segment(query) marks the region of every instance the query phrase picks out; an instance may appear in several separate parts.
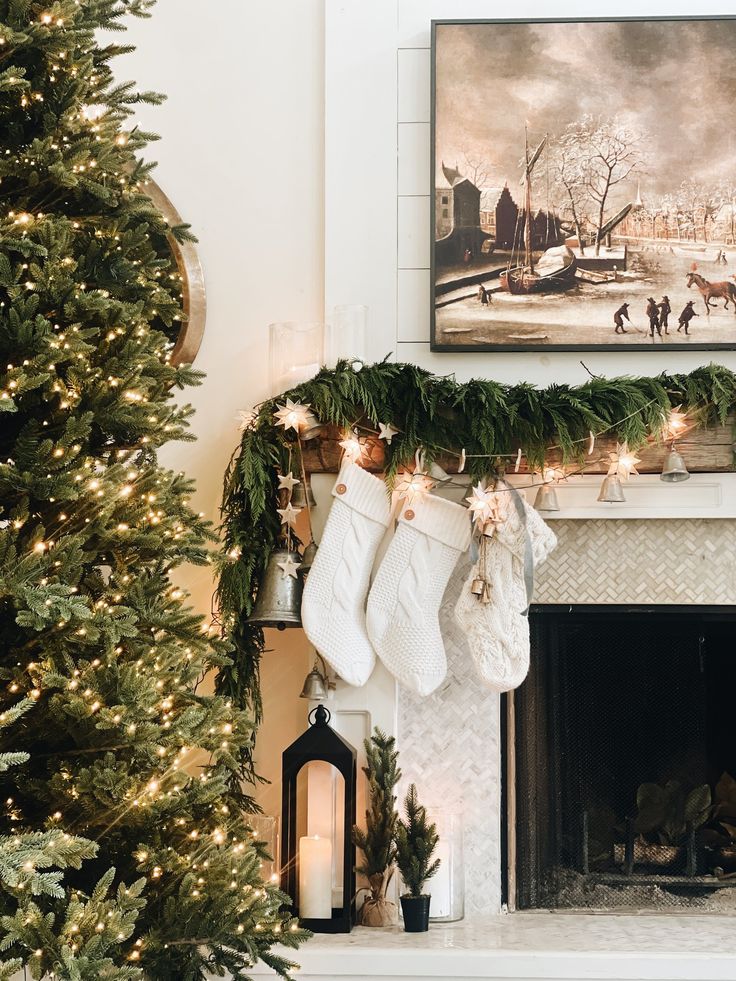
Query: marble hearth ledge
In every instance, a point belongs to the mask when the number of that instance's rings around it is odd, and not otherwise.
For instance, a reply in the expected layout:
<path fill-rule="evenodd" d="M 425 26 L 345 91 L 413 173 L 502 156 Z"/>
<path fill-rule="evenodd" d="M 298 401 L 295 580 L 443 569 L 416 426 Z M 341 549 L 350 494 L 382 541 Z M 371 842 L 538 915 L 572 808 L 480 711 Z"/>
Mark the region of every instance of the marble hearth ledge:
<path fill-rule="evenodd" d="M 383 930 L 356 928 L 350 935 L 317 936 L 296 954 L 285 952 L 301 964 L 296 976 L 321 981 L 348 979 L 355 981 L 412 979 L 416 981 L 467 981 L 484 978 L 494 981 L 590 981 L 736 981 L 736 931 L 733 917 L 715 915 L 701 916 L 661 914 L 618 915 L 536 912 L 526 912 L 467 920 L 454 924 L 433 924 L 428 935 L 405 934 L 401 929 Z M 272 972 L 261 964 L 250 974 L 260 977 L 273 977 Z"/>

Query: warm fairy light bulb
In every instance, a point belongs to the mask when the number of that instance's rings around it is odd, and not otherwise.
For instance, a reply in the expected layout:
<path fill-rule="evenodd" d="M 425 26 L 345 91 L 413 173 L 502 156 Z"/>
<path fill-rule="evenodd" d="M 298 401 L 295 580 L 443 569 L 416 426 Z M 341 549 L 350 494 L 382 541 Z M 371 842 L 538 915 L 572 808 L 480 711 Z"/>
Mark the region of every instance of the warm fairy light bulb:
<path fill-rule="evenodd" d="M 634 452 L 630 451 L 627 443 L 622 444 L 618 444 L 615 452 L 610 454 L 611 459 L 611 463 L 609 467 L 608 476 L 617 475 L 620 479 L 627 480 L 631 474 L 639 475 L 636 466 L 641 462 Z"/>
<path fill-rule="evenodd" d="M 672 440 L 678 439 L 689 426 L 687 414 L 681 411 L 679 406 L 671 410 L 665 425 L 666 433 L 667 437 Z"/>
<path fill-rule="evenodd" d="M 405 471 L 400 475 L 395 487 L 400 499 L 404 500 L 409 504 L 416 500 L 424 497 L 430 492 L 434 485 L 434 483 L 428 475 L 422 471 L 417 470 L 413 472 Z"/>
<path fill-rule="evenodd" d="M 354 463 L 359 463 L 363 452 L 363 448 L 358 438 L 352 433 L 347 433 L 343 439 L 338 443 L 344 452 L 345 459 Z"/>

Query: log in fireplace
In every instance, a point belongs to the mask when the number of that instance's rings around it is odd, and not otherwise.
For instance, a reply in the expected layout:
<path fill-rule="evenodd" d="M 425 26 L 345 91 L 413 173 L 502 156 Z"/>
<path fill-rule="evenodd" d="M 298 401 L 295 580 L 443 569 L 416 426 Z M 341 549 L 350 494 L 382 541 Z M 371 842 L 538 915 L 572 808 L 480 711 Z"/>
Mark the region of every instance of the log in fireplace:
<path fill-rule="evenodd" d="M 536 606 L 531 611 L 532 664 L 528 680 L 506 702 L 506 894 L 511 908 L 647 909 L 736 912 L 736 606 Z"/>

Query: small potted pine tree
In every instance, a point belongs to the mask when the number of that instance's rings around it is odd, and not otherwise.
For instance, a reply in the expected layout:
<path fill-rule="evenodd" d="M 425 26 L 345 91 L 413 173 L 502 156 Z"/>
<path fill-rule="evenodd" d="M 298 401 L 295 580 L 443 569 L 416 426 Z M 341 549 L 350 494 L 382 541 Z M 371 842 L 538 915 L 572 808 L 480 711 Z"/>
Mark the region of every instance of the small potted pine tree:
<path fill-rule="evenodd" d="M 365 740 L 367 763 L 363 770 L 368 780 L 369 807 L 366 811 L 366 829 L 353 827 L 353 842 L 363 853 L 363 861 L 355 870 L 367 878 L 370 889 L 370 896 L 363 904 L 360 921 L 363 926 L 383 927 L 395 924 L 397 919 L 396 904 L 387 898 L 387 891 L 394 872 L 396 857 L 395 833 L 398 818 L 394 789 L 401 775 L 397 764 L 398 754 L 395 748 L 395 740 L 376 728 L 370 740 Z"/>
<path fill-rule="evenodd" d="M 440 865 L 440 859 L 431 860 L 439 838 L 434 824 L 428 822 L 426 808 L 419 803 L 416 786 L 412 784 L 409 788 L 404 803 L 406 819 L 399 819 L 396 829 L 397 864 L 408 893 L 400 895 L 405 931 L 410 932 L 425 932 L 429 929 L 430 895 L 421 893 L 425 882 L 436 873 Z"/>

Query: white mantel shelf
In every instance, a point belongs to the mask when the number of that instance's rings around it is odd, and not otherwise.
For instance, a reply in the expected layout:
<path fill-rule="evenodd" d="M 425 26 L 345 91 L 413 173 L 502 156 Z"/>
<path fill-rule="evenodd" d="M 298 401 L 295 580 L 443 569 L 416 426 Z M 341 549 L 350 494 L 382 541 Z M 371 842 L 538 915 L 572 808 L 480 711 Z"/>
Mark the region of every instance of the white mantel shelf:
<path fill-rule="evenodd" d="M 400 928 L 386 929 L 356 928 L 350 935 L 316 936 L 296 953 L 286 953 L 301 965 L 296 977 L 325 981 L 335 979 L 396 981 L 407 978 L 419 981 L 486 979 L 494 981 L 589 981 L 736 981 L 736 931 L 733 917 L 716 915 L 700 916 L 674 914 L 606 915 L 570 913 L 523 912 L 443 925 L 433 923 L 428 934 L 405 934 Z M 250 973 L 256 976 L 273 976 L 269 970 L 261 965 Z"/>
<path fill-rule="evenodd" d="M 683 519 L 703 518 L 728 519 L 736 517 L 736 473 L 719 473 L 703 474 L 697 473 L 681 483 L 665 483 L 655 474 L 642 474 L 622 483 L 626 502 L 620 504 L 600 503 L 597 499 L 603 477 L 599 475 L 582 475 L 572 476 L 554 485 L 560 507 L 559 512 L 544 512 L 545 519 Z M 509 477 L 510 482 L 524 488 L 528 502 L 533 505 L 538 486 L 529 487 L 530 477 L 519 475 Z"/>

